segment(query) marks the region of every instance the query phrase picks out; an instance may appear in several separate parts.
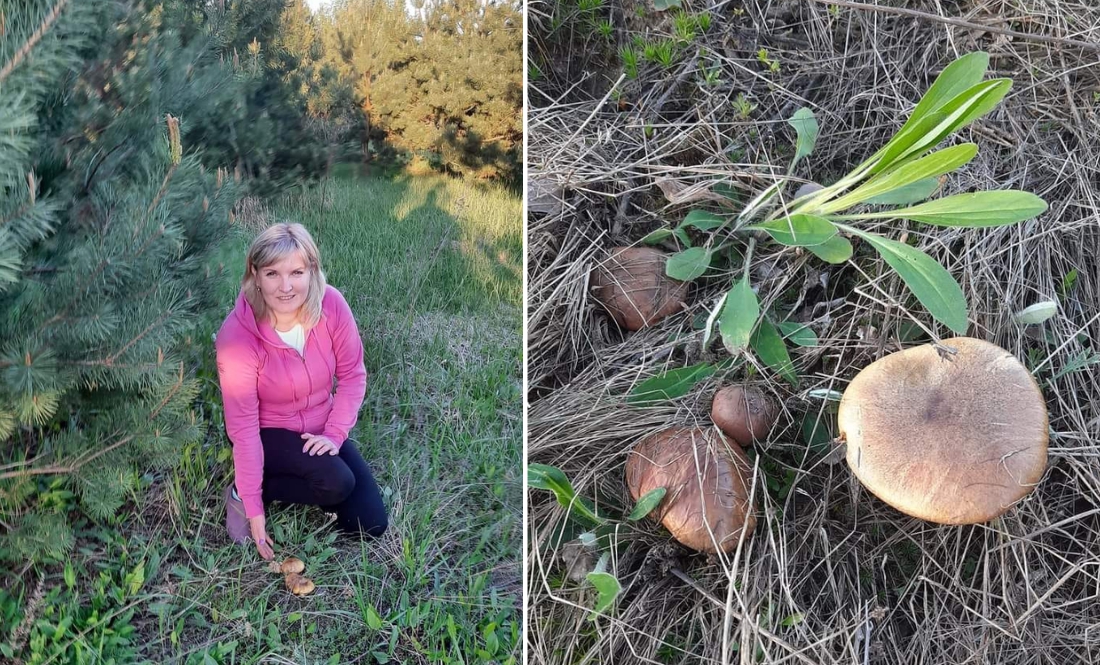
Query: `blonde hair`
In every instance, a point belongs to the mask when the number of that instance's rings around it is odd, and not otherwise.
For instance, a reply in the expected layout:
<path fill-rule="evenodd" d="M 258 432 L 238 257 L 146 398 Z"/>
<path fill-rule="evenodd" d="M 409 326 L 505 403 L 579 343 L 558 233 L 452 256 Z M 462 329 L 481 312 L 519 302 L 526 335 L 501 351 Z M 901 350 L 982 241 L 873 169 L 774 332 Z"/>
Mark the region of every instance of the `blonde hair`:
<path fill-rule="evenodd" d="M 269 318 L 269 310 L 259 289 L 257 281 L 258 272 L 291 254 L 298 253 L 306 263 L 309 274 L 308 292 L 300 311 L 303 325 L 308 329 L 314 327 L 320 318 L 326 285 L 326 281 L 320 262 L 319 251 L 312 237 L 303 225 L 296 223 L 278 223 L 267 228 L 254 239 L 246 255 L 246 270 L 241 284 L 246 299 L 254 310 L 257 322 Z"/>

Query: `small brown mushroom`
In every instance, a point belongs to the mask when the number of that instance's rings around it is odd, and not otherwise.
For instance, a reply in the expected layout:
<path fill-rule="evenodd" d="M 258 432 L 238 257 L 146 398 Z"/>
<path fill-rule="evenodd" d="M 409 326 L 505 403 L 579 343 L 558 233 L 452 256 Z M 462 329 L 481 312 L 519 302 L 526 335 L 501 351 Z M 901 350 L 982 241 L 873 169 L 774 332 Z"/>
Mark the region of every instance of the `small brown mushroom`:
<path fill-rule="evenodd" d="M 280 567 L 280 572 L 284 574 L 295 573 L 300 573 L 304 572 L 305 568 L 304 562 L 295 557 L 287 557 L 282 563 Z"/>
<path fill-rule="evenodd" d="M 297 573 L 291 573 L 286 575 L 285 582 L 287 589 L 292 593 L 299 596 L 308 595 L 314 591 L 315 585 L 313 581 Z"/>
<path fill-rule="evenodd" d="M 1048 417 L 1043 395 L 1031 374 L 1011 353 L 993 344 L 972 338 L 951 338 L 941 343 L 958 351 L 941 356 L 935 346 L 924 345 L 888 355 L 862 370 L 845 391 L 838 410 L 839 431 L 847 446 L 847 462 L 863 485 L 886 503 L 911 516 L 942 524 L 969 524 L 986 522 L 1000 515 L 1033 490 L 1044 473 L 1047 461 Z"/>
<path fill-rule="evenodd" d="M 702 552 L 729 551 L 736 547 L 743 531 L 746 538 L 753 532 L 756 520 L 750 503 L 748 486 L 751 475 L 749 462 L 739 447 L 725 444 L 715 429 L 678 427 L 665 430 L 642 439 L 629 454 L 626 466 L 626 479 L 631 494 L 635 501 L 654 489 L 666 487 L 666 495 L 650 516 L 660 521 L 680 543 Z"/>
<path fill-rule="evenodd" d="M 716 426 L 742 446 L 747 447 L 755 441 L 763 440 L 768 436 L 779 414 L 777 404 L 756 387 L 729 386 L 716 391 L 712 402 L 711 417 Z"/>
<path fill-rule="evenodd" d="M 631 331 L 636 331 L 682 309 L 688 290 L 688 284 L 674 280 L 665 274 L 667 255 L 663 252 L 651 247 L 621 247 L 612 249 L 610 257 L 593 271 L 592 282 L 595 297 L 622 327 Z"/>

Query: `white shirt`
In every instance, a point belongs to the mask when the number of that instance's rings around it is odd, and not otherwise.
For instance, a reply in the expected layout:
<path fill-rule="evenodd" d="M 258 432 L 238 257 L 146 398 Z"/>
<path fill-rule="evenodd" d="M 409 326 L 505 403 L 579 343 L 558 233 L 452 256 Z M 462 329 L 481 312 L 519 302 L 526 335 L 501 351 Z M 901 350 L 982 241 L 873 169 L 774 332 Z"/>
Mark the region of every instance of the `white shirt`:
<path fill-rule="evenodd" d="M 287 332 L 283 332 L 276 329 L 276 332 L 283 341 L 298 351 L 300 355 L 304 355 L 305 336 L 303 326 L 299 323 Z"/>

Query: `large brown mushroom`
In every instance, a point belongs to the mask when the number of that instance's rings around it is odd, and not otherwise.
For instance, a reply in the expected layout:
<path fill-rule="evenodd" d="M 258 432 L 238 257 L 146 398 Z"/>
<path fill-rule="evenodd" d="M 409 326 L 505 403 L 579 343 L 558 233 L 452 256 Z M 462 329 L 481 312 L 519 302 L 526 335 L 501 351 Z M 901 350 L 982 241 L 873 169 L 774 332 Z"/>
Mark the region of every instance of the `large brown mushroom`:
<path fill-rule="evenodd" d="M 291 573 L 286 575 L 285 582 L 287 589 L 292 593 L 299 596 L 303 596 L 313 592 L 315 588 L 314 582 L 298 573 Z"/>
<path fill-rule="evenodd" d="M 1012 354 L 990 343 L 970 338 L 945 339 L 942 345 L 956 349 L 956 354 L 941 353 L 929 344 L 888 355 L 863 369 L 845 390 L 838 412 L 839 434 L 847 445 L 846 459 L 859 480 L 876 496 L 906 514 L 941 524 L 968 524 L 986 522 L 1000 515 L 1033 490 L 1047 467 L 1048 419 L 1043 395 L 1030 373 Z"/>
<path fill-rule="evenodd" d="M 750 446 L 753 442 L 765 439 L 768 435 L 778 416 L 779 410 L 777 404 L 756 387 L 728 386 L 716 392 L 713 398 L 711 410 L 712 421 L 728 436 L 744 447 Z"/>
<path fill-rule="evenodd" d="M 642 439 L 629 454 L 626 466 L 626 478 L 631 495 L 636 501 L 649 492 L 663 486 L 667 491 L 661 502 L 649 516 L 660 521 L 680 543 L 702 552 L 729 551 L 736 547 L 743 531 L 746 538 L 752 533 L 756 521 L 749 499 L 750 465 L 740 447 L 725 445 L 715 429 L 678 427 L 665 430 Z"/>
<path fill-rule="evenodd" d="M 674 280 L 665 274 L 667 256 L 658 249 L 647 247 L 620 247 L 612 249 L 610 257 L 594 269 L 592 276 L 593 294 L 621 327 L 631 331 L 636 331 L 682 309 L 688 290 L 688 284 Z"/>

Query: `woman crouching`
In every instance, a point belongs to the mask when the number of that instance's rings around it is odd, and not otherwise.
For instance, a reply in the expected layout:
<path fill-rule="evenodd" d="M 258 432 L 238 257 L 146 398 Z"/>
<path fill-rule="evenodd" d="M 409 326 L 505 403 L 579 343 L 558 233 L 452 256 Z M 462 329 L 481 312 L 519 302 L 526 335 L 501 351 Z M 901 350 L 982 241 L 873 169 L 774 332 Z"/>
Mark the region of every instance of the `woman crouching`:
<path fill-rule="evenodd" d="M 387 528 L 387 514 L 377 485 L 349 433 L 355 424 L 365 395 L 367 377 L 360 335 L 352 313 L 341 292 L 326 284 L 316 244 L 301 224 L 277 224 L 260 233 L 248 251 L 240 296 L 216 337 L 217 361 L 227 432 L 233 447 L 235 480 L 225 491 L 228 531 L 235 543 L 253 539 L 262 558 L 273 559 L 273 544 L 266 531 L 265 506 L 273 501 L 314 505 L 336 514 L 339 529 L 379 537 Z"/>

